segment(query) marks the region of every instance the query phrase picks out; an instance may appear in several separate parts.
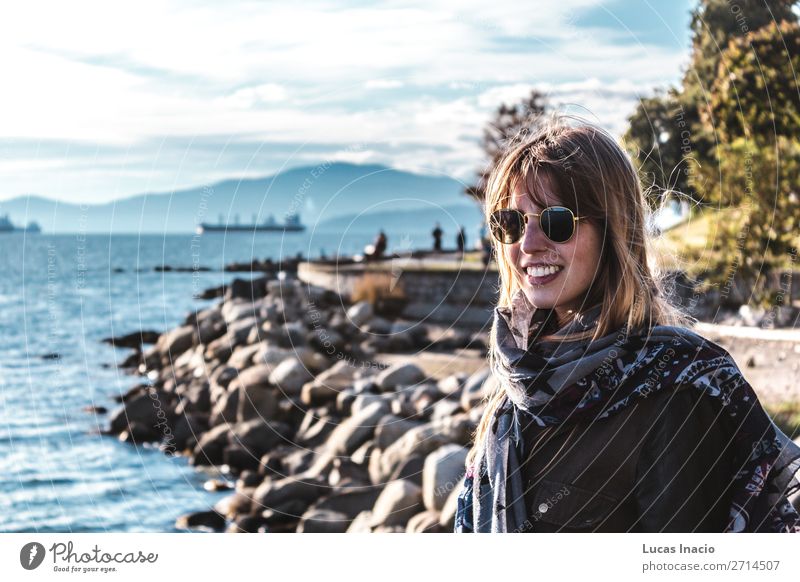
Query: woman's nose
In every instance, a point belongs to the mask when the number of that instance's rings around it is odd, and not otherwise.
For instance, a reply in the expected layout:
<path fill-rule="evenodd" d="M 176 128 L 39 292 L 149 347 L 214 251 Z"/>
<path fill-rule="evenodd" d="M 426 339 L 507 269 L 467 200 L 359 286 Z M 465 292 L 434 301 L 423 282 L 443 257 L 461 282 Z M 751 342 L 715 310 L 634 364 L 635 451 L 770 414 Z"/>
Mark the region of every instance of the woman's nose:
<path fill-rule="evenodd" d="M 520 250 L 525 254 L 534 255 L 548 249 L 548 241 L 543 232 L 536 217 L 529 216 L 523 236 L 520 243 Z"/>

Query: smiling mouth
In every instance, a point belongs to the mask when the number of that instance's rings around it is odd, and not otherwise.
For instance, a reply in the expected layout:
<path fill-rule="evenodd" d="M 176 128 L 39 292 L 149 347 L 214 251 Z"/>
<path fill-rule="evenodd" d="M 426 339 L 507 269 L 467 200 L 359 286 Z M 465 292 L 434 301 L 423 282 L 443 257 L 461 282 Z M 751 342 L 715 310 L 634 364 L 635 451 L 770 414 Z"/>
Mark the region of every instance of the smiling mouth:
<path fill-rule="evenodd" d="M 548 265 L 544 266 L 530 266 L 525 269 L 526 274 L 530 277 L 535 278 L 541 278 L 550 276 L 555 274 L 563 270 L 563 267 L 559 265 Z"/>

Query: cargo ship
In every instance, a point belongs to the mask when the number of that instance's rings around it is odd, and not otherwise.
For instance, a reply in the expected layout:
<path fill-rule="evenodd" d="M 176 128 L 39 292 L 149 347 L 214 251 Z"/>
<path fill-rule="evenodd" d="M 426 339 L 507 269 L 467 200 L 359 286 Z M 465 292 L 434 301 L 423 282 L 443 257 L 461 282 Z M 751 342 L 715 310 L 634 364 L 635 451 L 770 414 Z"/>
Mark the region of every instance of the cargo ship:
<path fill-rule="evenodd" d="M 283 223 L 276 222 L 275 217 L 271 215 L 261 223 L 258 223 L 254 220 L 252 224 L 241 224 L 237 216 L 232 224 L 224 222 L 221 215 L 219 222 L 215 224 L 201 222 L 197 227 L 197 231 L 200 235 L 205 232 L 297 232 L 304 231 L 306 227 L 300 222 L 300 218 L 298 214 L 289 214 Z"/>
<path fill-rule="evenodd" d="M 27 233 L 40 233 L 41 230 L 37 222 L 32 221 L 25 227 L 18 227 L 13 224 L 8 214 L 0 216 L 0 233 L 26 232 Z"/>

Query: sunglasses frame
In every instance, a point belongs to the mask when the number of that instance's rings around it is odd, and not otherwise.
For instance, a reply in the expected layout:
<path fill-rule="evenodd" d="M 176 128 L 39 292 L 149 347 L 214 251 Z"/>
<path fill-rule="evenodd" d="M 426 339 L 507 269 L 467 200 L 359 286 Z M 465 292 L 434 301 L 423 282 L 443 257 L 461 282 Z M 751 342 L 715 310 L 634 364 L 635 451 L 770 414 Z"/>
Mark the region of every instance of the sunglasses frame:
<path fill-rule="evenodd" d="M 520 237 L 513 242 L 507 243 L 495 236 L 494 231 L 490 228 L 494 238 L 499 242 L 506 245 L 515 244 L 524 238 L 525 233 L 528 227 L 528 221 L 530 216 L 538 217 L 539 227 L 547 239 L 556 244 L 565 244 L 571 240 L 575 235 L 577 222 L 586 218 L 586 216 L 576 216 L 571 209 L 563 206 L 555 205 L 546 207 L 539 213 L 525 213 L 517 209 L 511 208 L 504 208 L 496 210 L 492 215 L 496 212 L 501 211 L 510 211 L 522 215 L 523 227 Z M 564 241 L 556 241 L 547 236 L 541 223 L 541 218 L 544 213 L 552 209 L 562 209 L 568 211 L 573 220 L 573 229 L 569 238 Z"/>

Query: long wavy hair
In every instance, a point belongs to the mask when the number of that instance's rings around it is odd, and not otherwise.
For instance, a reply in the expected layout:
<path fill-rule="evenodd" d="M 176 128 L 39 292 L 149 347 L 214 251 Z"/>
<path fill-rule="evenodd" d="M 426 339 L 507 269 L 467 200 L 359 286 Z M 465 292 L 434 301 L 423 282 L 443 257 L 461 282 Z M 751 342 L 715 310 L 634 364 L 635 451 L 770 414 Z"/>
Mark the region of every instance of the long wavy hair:
<path fill-rule="evenodd" d="M 544 120 L 532 134 L 514 140 L 488 176 L 484 208 L 487 225 L 493 211 L 509 206 L 516 186 L 522 183 L 540 206 L 548 205 L 540 199 L 539 172 L 545 173 L 562 204 L 587 221 L 594 224 L 602 237 L 601 259 L 591 287 L 587 290 L 582 309 L 600 304 L 601 312 L 595 329 L 561 339 L 598 338 L 614 332 L 627 325 L 628 329 L 650 329 L 655 325 L 689 326 L 694 321 L 669 302 L 666 292 L 667 284 L 652 259 L 651 238 L 647 225 L 648 209 L 639 176 L 628 154 L 607 131 L 578 117 L 556 114 Z M 510 257 L 509 246 L 493 241 L 500 279 L 498 307 L 511 307 L 511 299 L 521 286 L 521 275 Z M 486 405 L 474 435 L 473 445 L 467 458 L 467 466 L 473 464 L 482 448 L 492 418 L 504 395 L 504 386 L 498 385 L 485 399 Z M 494 325 L 490 332 L 490 364 L 493 357 L 497 331 Z"/>

